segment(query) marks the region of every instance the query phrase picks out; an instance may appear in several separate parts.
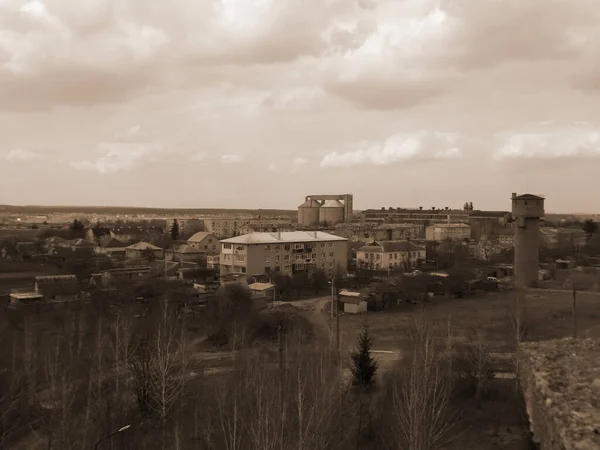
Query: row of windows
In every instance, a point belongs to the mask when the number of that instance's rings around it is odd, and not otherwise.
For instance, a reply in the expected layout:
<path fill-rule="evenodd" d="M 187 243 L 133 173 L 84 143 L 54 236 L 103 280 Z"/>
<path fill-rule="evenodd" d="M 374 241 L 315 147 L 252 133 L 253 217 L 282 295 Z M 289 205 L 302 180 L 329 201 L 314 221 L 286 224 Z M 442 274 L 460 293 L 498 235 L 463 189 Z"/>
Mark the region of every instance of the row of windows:
<path fill-rule="evenodd" d="M 303 250 L 306 244 L 293 244 L 295 250 Z M 238 251 L 244 251 L 247 247 L 244 245 L 236 245 L 235 248 Z M 224 249 L 232 249 L 234 244 L 229 243 L 224 243 L 223 246 Z M 284 251 L 291 251 L 291 244 L 284 244 Z M 271 245 L 267 245 L 264 247 L 265 251 L 271 251 Z M 276 251 L 280 251 L 282 245 L 274 245 Z M 333 242 L 327 243 L 327 247 L 332 248 L 333 246 Z M 325 249 L 326 244 L 321 242 L 320 247 Z M 313 248 L 311 247 L 306 247 L 307 248 Z"/>

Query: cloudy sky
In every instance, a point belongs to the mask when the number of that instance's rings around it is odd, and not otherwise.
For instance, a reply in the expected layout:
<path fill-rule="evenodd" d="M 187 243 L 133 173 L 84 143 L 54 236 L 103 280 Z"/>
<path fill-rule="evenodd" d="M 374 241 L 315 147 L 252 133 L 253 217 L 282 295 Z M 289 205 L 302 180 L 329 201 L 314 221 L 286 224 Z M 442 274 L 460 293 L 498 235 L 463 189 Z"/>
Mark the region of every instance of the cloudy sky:
<path fill-rule="evenodd" d="M 0 203 L 122 205 L 169 207 L 296 207 L 308 193 L 354 193 L 356 208 L 391 206 L 460 207 L 468 200 L 480 209 L 508 209 L 511 192 L 544 194 L 549 212 L 597 211 L 596 192 L 588 190 L 600 172 L 600 10 L 596 0 L 83 0 L 75 6 L 71 0 L 0 0 Z"/>

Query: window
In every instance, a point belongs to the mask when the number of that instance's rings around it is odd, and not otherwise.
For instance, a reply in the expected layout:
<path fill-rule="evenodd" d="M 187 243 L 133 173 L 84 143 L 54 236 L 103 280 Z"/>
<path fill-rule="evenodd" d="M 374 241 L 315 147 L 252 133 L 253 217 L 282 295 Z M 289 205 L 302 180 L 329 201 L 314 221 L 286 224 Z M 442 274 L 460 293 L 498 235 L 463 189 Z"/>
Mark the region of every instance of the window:
<path fill-rule="evenodd" d="M 316 253 L 312 253 L 312 259 L 316 259 L 317 258 L 317 254 Z"/>
<path fill-rule="evenodd" d="M 280 261 L 280 257 L 281 256 L 277 255 L 275 257 L 275 262 L 279 262 Z"/>
<path fill-rule="evenodd" d="M 304 244 L 295 244 L 294 247 L 297 250 L 303 249 L 304 248 Z"/>
<path fill-rule="evenodd" d="M 304 264 L 302 263 L 298 263 L 296 264 L 295 265 L 296 269 L 299 270 L 304 270 Z"/>
<path fill-rule="evenodd" d="M 241 271 L 242 273 L 246 273 L 246 267 L 241 267 Z"/>
<path fill-rule="evenodd" d="M 290 257 L 289 255 L 284 255 L 284 261 L 289 261 Z"/>
<path fill-rule="evenodd" d="M 212 239 L 210 237 L 208 240 L 209 243 L 212 243 Z"/>
<path fill-rule="evenodd" d="M 224 261 L 231 261 L 231 255 L 227 254 L 225 254 L 223 255 Z"/>
<path fill-rule="evenodd" d="M 321 243 L 320 247 L 321 246 L 323 249 L 325 247 L 325 243 Z"/>
<path fill-rule="evenodd" d="M 265 251 L 270 251 L 271 249 L 270 245 L 266 245 L 265 247 Z"/>
<path fill-rule="evenodd" d="M 278 252 L 280 251 L 281 247 L 282 246 L 278 245 L 276 246 L 275 247 L 275 251 Z"/>
<path fill-rule="evenodd" d="M 274 270 L 275 272 L 279 272 L 280 270 L 280 266 L 275 266 Z"/>
<path fill-rule="evenodd" d="M 291 266 L 289 264 L 284 266 L 284 270 L 289 272 L 291 270 Z"/>
<path fill-rule="evenodd" d="M 295 255 L 294 259 L 297 260 L 303 260 L 304 258 L 302 254 L 295 254 L 294 257 Z"/>
<path fill-rule="evenodd" d="M 266 257 L 265 258 L 265 263 L 270 263 L 270 259 L 272 259 L 268 256 Z"/>
<path fill-rule="evenodd" d="M 245 261 L 245 255 L 241 255 L 237 254 L 236 257 L 236 261 L 243 262 Z"/>
<path fill-rule="evenodd" d="M 322 252 L 324 253 L 321 253 L 321 258 L 325 258 L 326 257 L 326 253 Z"/>
<path fill-rule="evenodd" d="M 329 255 L 329 257 L 334 257 L 334 253 L 332 252 L 330 252 Z"/>
<path fill-rule="evenodd" d="M 245 249 L 246 248 L 242 245 L 237 245 L 236 248 L 237 251 L 244 251 Z"/>
<path fill-rule="evenodd" d="M 291 245 L 288 244 L 284 245 L 284 249 L 285 251 L 289 251 L 291 247 L 289 246 Z"/>
<path fill-rule="evenodd" d="M 264 269 L 264 273 L 269 273 L 271 270 L 270 266 L 265 266 Z"/>
<path fill-rule="evenodd" d="M 329 244 L 328 242 L 328 247 L 332 248 L 333 247 L 333 243 L 331 241 Z"/>
<path fill-rule="evenodd" d="M 223 248 L 226 249 L 232 249 L 232 244 L 225 243 L 224 245 L 223 243 Z"/>

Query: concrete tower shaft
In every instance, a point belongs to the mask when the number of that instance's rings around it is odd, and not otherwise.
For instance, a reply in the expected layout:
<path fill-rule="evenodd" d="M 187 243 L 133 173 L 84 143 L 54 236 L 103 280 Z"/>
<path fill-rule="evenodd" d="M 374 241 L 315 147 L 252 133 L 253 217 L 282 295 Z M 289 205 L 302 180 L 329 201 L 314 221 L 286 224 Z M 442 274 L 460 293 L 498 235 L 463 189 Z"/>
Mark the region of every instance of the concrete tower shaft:
<path fill-rule="evenodd" d="M 545 215 L 544 206 L 544 198 L 542 197 L 530 194 L 517 195 L 513 192 L 512 199 L 512 214 L 514 221 L 515 230 L 514 249 L 514 266 L 515 282 L 516 286 L 521 288 L 530 287 L 536 282 L 538 278 L 541 218 Z"/>

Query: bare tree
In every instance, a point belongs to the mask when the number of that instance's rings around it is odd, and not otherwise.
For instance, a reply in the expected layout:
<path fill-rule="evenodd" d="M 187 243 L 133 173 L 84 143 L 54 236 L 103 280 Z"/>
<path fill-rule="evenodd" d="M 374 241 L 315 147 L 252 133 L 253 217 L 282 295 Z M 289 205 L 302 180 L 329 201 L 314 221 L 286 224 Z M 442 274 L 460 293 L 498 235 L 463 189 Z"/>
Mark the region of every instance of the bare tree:
<path fill-rule="evenodd" d="M 490 381 L 494 378 L 495 374 L 492 363 L 492 359 L 490 355 L 491 349 L 490 343 L 486 340 L 485 331 L 480 327 L 470 331 L 467 344 L 461 345 L 457 363 L 459 374 L 462 380 L 466 381 L 469 388 L 474 394 L 479 401 L 482 394 Z"/>
<path fill-rule="evenodd" d="M 412 348 L 409 356 L 408 367 L 401 371 L 402 378 L 393 383 L 393 396 L 392 403 L 396 423 L 392 445 L 394 449 L 419 450 L 431 450 L 439 448 L 449 440 L 449 434 L 456 421 L 456 415 L 451 412 L 449 408 L 452 387 L 441 357 L 441 352 L 436 345 L 436 340 L 431 326 L 422 319 L 417 319 L 410 333 Z"/>

